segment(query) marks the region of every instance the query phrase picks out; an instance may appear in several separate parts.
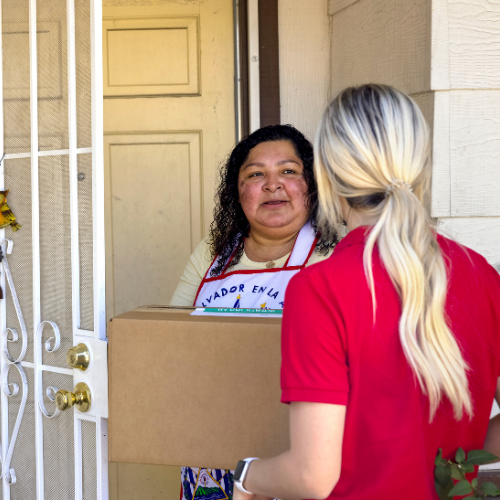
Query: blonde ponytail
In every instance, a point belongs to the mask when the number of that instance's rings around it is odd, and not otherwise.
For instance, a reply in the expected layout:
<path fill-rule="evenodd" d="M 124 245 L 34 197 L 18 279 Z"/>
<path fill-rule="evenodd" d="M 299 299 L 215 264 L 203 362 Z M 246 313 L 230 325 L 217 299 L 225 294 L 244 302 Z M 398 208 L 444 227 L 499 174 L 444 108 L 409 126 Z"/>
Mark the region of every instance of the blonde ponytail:
<path fill-rule="evenodd" d="M 404 353 L 430 403 L 430 420 L 434 416 L 443 394 L 451 401 L 457 421 L 462 419 L 464 410 L 471 417 L 472 407 L 466 372 L 468 368 L 453 334 L 446 322 L 445 305 L 447 290 L 447 277 L 445 264 L 432 222 L 424 207 L 424 199 L 429 191 L 431 165 L 428 127 L 417 105 L 406 95 L 389 86 L 371 84 L 344 90 L 332 102 L 324 113 L 315 141 L 315 171 L 318 183 L 320 210 L 320 225 L 338 225 L 342 221 L 339 196 L 346 198 L 350 206 L 373 218 L 374 224 L 367 240 L 364 252 L 364 265 L 375 308 L 376 302 L 372 270 L 372 255 L 374 247 L 378 246 L 381 259 L 401 298 L 402 310 L 399 326 L 399 336 Z"/>

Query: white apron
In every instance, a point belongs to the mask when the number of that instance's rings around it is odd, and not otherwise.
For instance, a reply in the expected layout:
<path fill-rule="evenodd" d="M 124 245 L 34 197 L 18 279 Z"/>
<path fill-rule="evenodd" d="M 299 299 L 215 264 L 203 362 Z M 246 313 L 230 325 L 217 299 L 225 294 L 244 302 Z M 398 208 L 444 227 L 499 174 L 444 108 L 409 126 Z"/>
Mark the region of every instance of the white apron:
<path fill-rule="evenodd" d="M 266 309 L 283 309 L 285 291 L 291 278 L 297 273 L 304 268 L 314 250 L 317 240 L 316 232 L 309 221 L 300 230 L 291 253 L 283 268 L 273 268 L 269 269 L 233 271 L 216 277 L 210 277 L 210 272 L 219 262 L 218 256 L 213 262 L 201 283 L 194 303 L 195 307 L 261 308 Z M 224 271 L 227 269 L 235 253 L 236 249 L 226 264 Z"/>
<path fill-rule="evenodd" d="M 290 256 L 283 268 L 235 271 L 224 274 L 235 254 L 236 248 L 226 264 L 223 273 L 216 277 L 210 277 L 210 273 L 219 261 L 216 256 L 201 283 L 193 305 L 197 307 L 259 308 L 272 309 L 282 309 L 284 304 L 284 295 L 289 282 L 294 275 L 304 268 L 315 248 L 317 241 L 316 233 L 310 222 L 307 222 L 298 234 Z M 233 487 L 232 471 L 226 470 L 182 467 L 182 478 L 181 499 L 186 500 L 231 500 Z"/>

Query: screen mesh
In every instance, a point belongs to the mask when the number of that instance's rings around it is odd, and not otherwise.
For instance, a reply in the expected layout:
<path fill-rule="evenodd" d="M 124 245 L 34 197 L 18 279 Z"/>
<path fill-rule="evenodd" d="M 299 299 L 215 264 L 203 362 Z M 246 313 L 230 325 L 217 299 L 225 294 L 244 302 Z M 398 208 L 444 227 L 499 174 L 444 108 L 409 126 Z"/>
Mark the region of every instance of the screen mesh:
<path fill-rule="evenodd" d="M 92 187 L 93 183 L 92 176 L 92 154 L 85 154 L 83 155 L 78 155 L 78 190 L 79 212 L 79 237 L 80 259 L 80 327 L 83 329 L 93 331 L 94 327 L 93 284 L 93 232 Z"/>
<path fill-rule="evenodd" d="M 41 274 L 40 278 L 41 292 L 41 314 L 42 320 L 51 320 L 57 324 L 61 333 L 61 348 L 53 354 L 44 353 L 44 364 L 67 367 L 66 352 L 72 345 L 73 332 L 72 327 L 72 284 L 71 261 L 71 233 L 68 156 L 63 156 L 39 157 L 40 235 L 40 256 Z M 51 328 L 44 328 L 44 339 L 53 334 Z"/>
<path fill-rule="evenodd" d="M 18 153 L 30 151 L 30 77 L 29 54 L 29 15 L 28 0 L 1 0 L 2 16 L 3 76 L 4 110 L 4 127 L 5 153 Z"/>
<path fill-rule="evenodd" d="M 75 2 L 76 42 L 76 79 L 77 101 L 77 148 L 91 147 L 91 61 L 90 0 L 79 0 Z"/>
<path fill-rule="evenodd" d="M 74 498 L 74 476 L 75 472 L 74 459 L 74 414 L 75 410 L 62 411 L 59 416 L 51 419 L 43 418 L 44 479 L 45 499 L 56 500 L 66 500 Z M 73 377 L 49 372 L 43 372 L 43 387 L 53 386 L 60 389 L 73 390 Z M 48 411 L 53 412 L 55 405 L 46 396 L 44 390 L 44 402 Z"/>
<path fill-rule="evenodd" d="M 83 457 L 83 500 L 97 500 L 97 473 L 96 438 L 96 423 L 82 420 L 82 435 Z"/>
<path fill-rule="evenodd" d="M 67 73 L 67 43 L 66 0 L 37 0 L 37 47 L 38 69 L 38 109 L 39 147 L 40 151 L 49 150 L 67 149 L 69 145 L 68 134 L 68 103 L 67 96 L 68 92 Z"/>
<path fill-rule="evenodd" d="M 13 253 L 8 256 L 8 260 L 27 329 L 29 342 L 27 353 L 23 360 L 33 362 L 33 291 L 32 254 L 32 233 L 31 182 L 31 171 L 30 158 L 5 160 L 5 186 L 11 190 L 8 196 L 8 204 L 22 226 L 16 233 L 8 226 L 5 231 L 5 237 L 14 241 Z M 5 295 L 7 312 L 6 319 L 6 326 L 16 329 L 21 337 L 21 330 L 10 291 L 6 283 Z M 16 359 L 21 350 L 21 341 L 14 343 L 9 343 L 9 350 Z"/>

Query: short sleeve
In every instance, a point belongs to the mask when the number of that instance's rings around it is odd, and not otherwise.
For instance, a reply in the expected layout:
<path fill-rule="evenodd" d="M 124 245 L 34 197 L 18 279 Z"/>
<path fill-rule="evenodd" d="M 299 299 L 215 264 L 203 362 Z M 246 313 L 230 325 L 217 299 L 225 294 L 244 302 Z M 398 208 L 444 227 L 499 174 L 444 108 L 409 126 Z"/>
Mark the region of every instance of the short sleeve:
<path fill-rule="evenodd" d="M 212 262 L 209 243 L 205 240 L 202 240 L 191 255 L 178 284 L 170 302 L 170 306 L 193 306 L 199 286 Z"/>
<path fill-rule="evenodd" d="M 331 295 L 325 287 L 315 281 L 313 277 L 302 271 L 292 279 L 286 291 L 282 331 L 282 361 L 281 374 L 282 402 L 287 403 L 294 401 L 347 405 L 349 390 L 349 376 L 346 347 L 345 328 L 338 302 Z"/>
<path fill-rule="evenodd" d="M 494 340 L 494 352 L 500 353 L 500 305 L 499 299 L 500 295 L 500 273 L 492 266 L 486 263 L 487 269 L 488 294 L 487 298 L 488 306 L 491 312 L 491 331 L 493 332 Z M 498 377 L 500 377 L 500 354 L 496 357 L 499 359 L 499 364 Z"/>

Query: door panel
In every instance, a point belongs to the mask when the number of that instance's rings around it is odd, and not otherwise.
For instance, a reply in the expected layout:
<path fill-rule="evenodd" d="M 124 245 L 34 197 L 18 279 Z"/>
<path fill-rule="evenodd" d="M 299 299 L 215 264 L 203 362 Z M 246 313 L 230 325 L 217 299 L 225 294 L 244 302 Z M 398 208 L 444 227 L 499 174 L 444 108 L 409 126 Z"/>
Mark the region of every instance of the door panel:
<path fill-rule="evenodd" d="M 166 134 L 140 134 L 105 136 L 105 151 L 107 162 L 108 183 L 112 190 L 112 197 L 107 204 L 108 220 L 112 220 L 113 230 L 110 246 L 113 258 L 109 274 L 113 274 L 112 287 L 108 285 L 108 305 L 115 303 L 114 315 L 129 311 L 139 304 L 167 304 L 178 282 L 178 273 L 170 272 L 174 263 L 182 268 L 184 261 L 202 237 L 201 222 L 200 133 L 193 132 Z M 183 235 L 183 238 L 172 238 L 172 235 Z"/>
<path fill-rule="evenodd" d="M 191 252 L 207 232 L 212 219 L 214 191 L 218 167 L 235 143 L 233 33 L 232 0 L 196 0 L 184 3 L 163 1 L 161 6 L 134 6 L 138 2 L 119 1 L 104 1 L 103 44 L 109 48 L 104 51 L 105 86 L 104 115 L 106 179 L 107 305 L 108 318 L 141 305 L 168 303 Z M 157 146 L 166 134 L 178 141 L 189 143 L 189 160 L 180 153 L 187 147 Z M 132 196 L 140 213 L 134 217 L 130 212 L 131 203 L 116 200 L 115 188 L 119 188 L 123 195 Z M 189 84 L 182 80 L 189 73 Z M 122 146 L 112 146 L 118 140 Z M 149 148 L 148 141 L 156 143 Z"/>
<path fill-rule="evenodd" d="M 199 50 L 198 17 L 169 17 L 153 19 L 116 19 L 103 22 L 104 96 L 112 96 L 198 94 L 200 90 L 199 73 Z M 134 68 L 130 70 L 132 60 Z"/>

